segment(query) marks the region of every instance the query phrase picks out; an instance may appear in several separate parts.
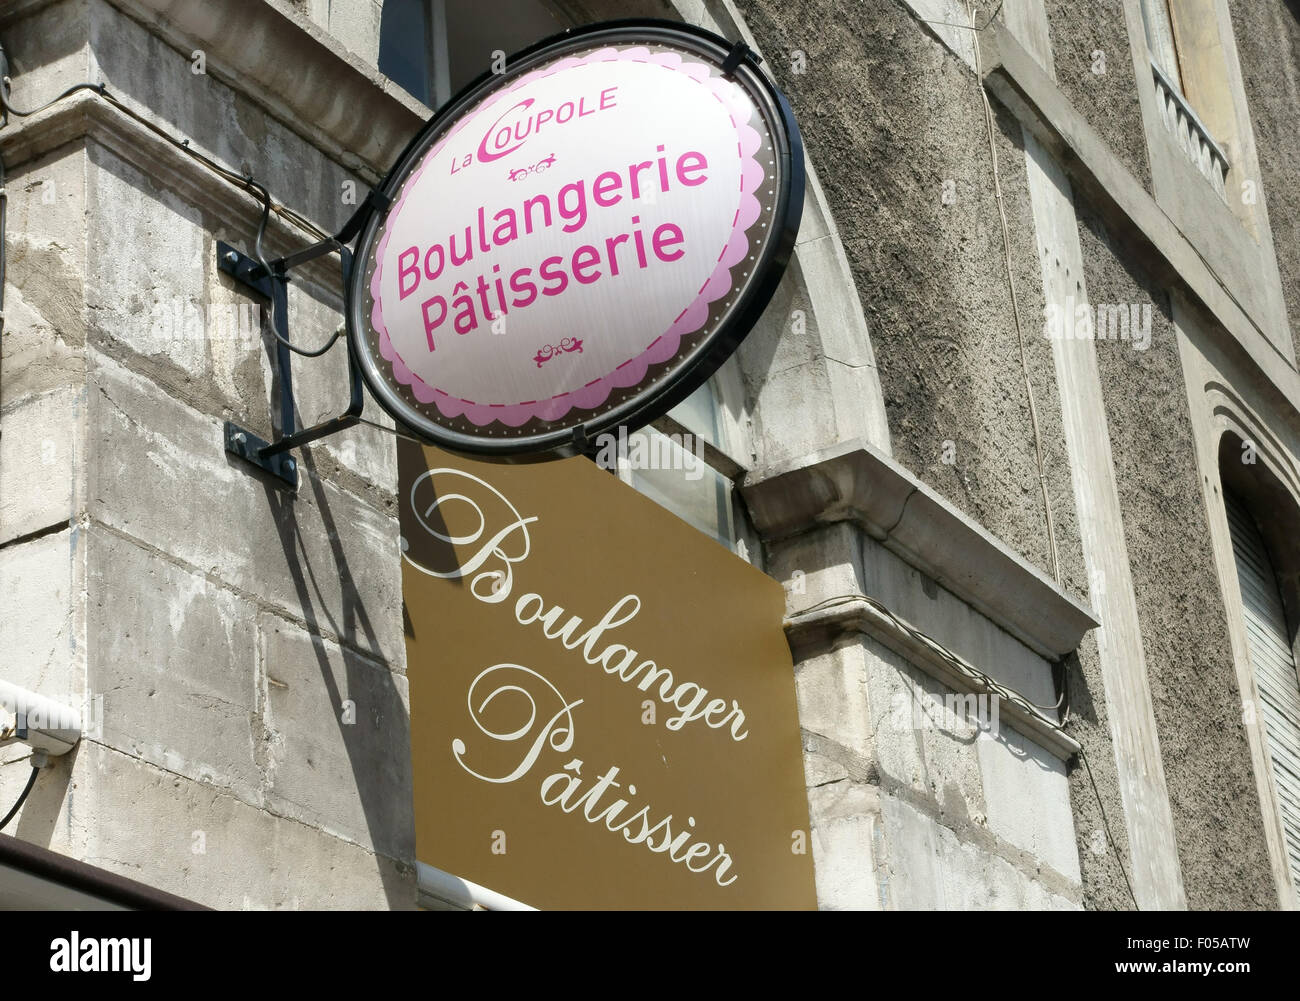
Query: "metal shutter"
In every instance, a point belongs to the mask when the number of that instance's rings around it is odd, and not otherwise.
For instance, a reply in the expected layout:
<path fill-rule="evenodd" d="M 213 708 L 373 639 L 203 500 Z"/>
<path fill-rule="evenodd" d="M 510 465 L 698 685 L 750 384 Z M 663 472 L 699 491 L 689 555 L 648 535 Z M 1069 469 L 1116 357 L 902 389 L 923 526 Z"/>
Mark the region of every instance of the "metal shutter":
<path fill-rule="evenodd" d="M 1300 889 L 1300 688 L 1278 585 L 1261 537 L 1248 510 L 1239 500 L 1225 492 L 1225 501 L 1245 615 L 1249 654 L 1260 699 L 1259 718 L 1264 723 L 1293 882 Z"/>

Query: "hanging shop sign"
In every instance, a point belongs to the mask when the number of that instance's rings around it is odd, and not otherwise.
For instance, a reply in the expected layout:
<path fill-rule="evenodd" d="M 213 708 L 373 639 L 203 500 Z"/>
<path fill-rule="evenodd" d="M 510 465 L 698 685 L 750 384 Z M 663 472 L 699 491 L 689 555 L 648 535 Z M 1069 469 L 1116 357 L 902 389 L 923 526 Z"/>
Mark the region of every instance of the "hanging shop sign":
<path fill-rule="evenodd" d="M 573 31 L 507 60 L 505 73 L 484 75 L 439 113 L 413 141 L 379 189 L 390 204 L 369 220 L 358 245 L 348 304 L 362 374 L 382 406 L 424 440 L 460 452 L 500 458 L 573 454 L 606 428 L 641 426 L 665 412 L 705 381 L 745 336 L 770 298 L 787 262 L 802 209 L 804 180 L 799 135 L 786 101 L 740 47 L 702 30 L 664 22 L 620 22 Z"/>
<path fill-rule="evenodd" d="M 815 897 L 809 823 L 792 663 L 782 624 L 785 602 L 782 586 L 585 459 L 512 465 L 468 459 L 405 442 L 399 446 L 400 506 L 417 859 L 448 873 L 540 908 L 813 908 Z"/>

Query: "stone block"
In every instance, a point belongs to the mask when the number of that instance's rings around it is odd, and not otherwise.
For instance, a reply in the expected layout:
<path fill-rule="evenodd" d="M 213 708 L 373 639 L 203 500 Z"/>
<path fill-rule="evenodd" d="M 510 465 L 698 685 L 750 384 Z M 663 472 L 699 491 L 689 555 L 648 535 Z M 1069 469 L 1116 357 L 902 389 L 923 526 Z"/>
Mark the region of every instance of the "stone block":
<path fill-rule="evenodd" d="M 897 909 L 1002 910 L 1050 907 L 1057 909 L 1073 908 L 1073 902 L 1003 857 L 965 839 L 924 812 L 895 797 L 883 794 L 880 799 L 887 856 L 887 868 L 891 878 L 890 906 Z"/>
<path fill-rule="evenodd" d="M 1081 880 L 1074 825 L 1064 764 L 1060 759 L 1015 731 L 1002 727 L 999 734 L 983 733 L 976 744 L 989 830 L 1018 848 L 1024 849 L 1074 883 Z"/>
<path fill-rule="evenodd" d="M 861 593 L 861 578 L 854 558 L 860 547 L 857 537 L 860 530 L 849 522 L 837 522 L 807 533 L 767 544 L 766 573 L 783 583 L 786 589 L 788 614 L 795 614 L 824 600 Z"/>
<path fill-rule="evenodd" d="M 977 732 L 956 709 L 963 704 L 954 703 L 951 690 L 918 670 L 884 646 L 865 636 L 867 689 L 871 703 L 879 707 L 874 716 L 877 725 L 876 750 L 881 775 L 934 802 L 936 810 L 951 816 L 953 822 L 979 821 L 985 808 L 975 747 Z"/>
<path fill-rule="evenodd" d="M 888 910 L 943 910 L 947 905 L 944 893 L 944 869 L 946 861 L 942 856 L 938 827 L 929 817 L 893 796 L 881 795 L 880 802 L 884 847 L 878 863 L 888 875 Z"/>
<path fill-rule="evenodd" d="M 82 666 L 86 658 L 81 606 L 84 583 L 84 533 L 73 527 L 0 550 L 0 649 L 3 653 L 0 674 L 6 681 L 79 710 L 82 706 L 83 691 Z"/>
<path fill-rule="evenodd" d="M 378 61 L 381 12 L 381 4 L 371 0 L 335 0 L 328 5 L 328 32 L 346 48 L 367 62 L 374 64 Z"/>
<path fill-rule="evenodd" d="M 834 910 L 878 910 L 882 908 L 883 895 L 878 880 L 876 846 L 880 824 L 878 795 L 873 787 L 847 782 L 837 782 L 810 789 L 809 794 L 816 887 L 819 908 Z"/>
<path fill-rule="evenodd" d="M 18 59 L 9 72 L 13 79 L 12 105 L 21 109 L 42 105 L 72 84 L 89 79 L 93 61 L 89 46 L 86 11 L 92 4 L 87 0 L 65 0 L 45 5 L 30 5 L 15 18 L 12 9 L 6 16 L 4 43 L 11 61 Z"/>
<path fill-rule="evenodd" d="M 85 148 L 79 141 L 47 156 L 10 168 L 7 179 L 5 332 L 0 348 L 0 401 L 7 410 L 30 397 L 85 381 L 80 348 L 85 342 L 86 318 L 85 297 L 86 241 L 68 238 L 85 224 Z"/>
<path fill-rule="evenodd" d="M 870 712 L 862 650 L 853 645 L 801 661 L 796 668 L 796 691 L 801 729 L 838 745 L 865 760 L 872 752 L 872 740 L 875 731 Z"/>
<path fill-rule="evenodd" d="M 376 507 L 329 483 L 303 475 L 296 497 L 274 485 L 270 478 L 224 451 L 221 422 L 168 397 L 157 385 L 94 351 L 88 425 L 96 433 L 88 448 L 89 510 L 93 517 L 223 581 L 249 597 L 278 608 L 400 670 L 405 664 L 396 510 L 391 501 Z"/>
<path fill-rule="evenodd" d="M 214 786 L 187 779 L 93 742 L 80 747 L 61 813 L 48 843 L 51 849 L 218 909 L 412 909 L 416 900 L 412 867 L 297 821 L 256 808 Z"/>
<path fill-rule="evenodd" d="M 0 415 L 0 544 L 55 525 L 66 524 L 76 516 L 79 499 L 81 445 L 84 432 L 84 390 L 69 386 L 27 399 Z"/>
<path fill-rule="evenodd" d="M 125 349 L 171 371 L 176 381 L 194 380 L 200 388 L 211 382 L 204 332 L 207 303 L 205 269 L 212 245 L 201 213 L 115 155 L 97 146 L 93 151 L 87 206 L 96 249 L 88 258 L 86 297 L 93 335 L 116 351 Z"/>
<path fill-rule="evenodd" d="M 93 698 L 102 697 L 102 742 L 185 777 L 228 789 L 248 803 L 259 804 L 261 777 L 255 757 L 256 669 L 253 606 L 222 586 L 110 532 L 91 527 L 88 559 L 90 655 L 87 676 Z"/>
<path fill-rule="evenodd" d="M 265 697 L 267 803 L 274 812 L 302 820 L 397 858 L 414 860 L 414 829 L 407 684 L 405 677 L 305 631 L 277 615 L 265 614 L 259 618 Z"/>
<path fill-rule="evenodd" d="M 839 440 L 834 414 L 829 404 L 829 390 L 824 371 L 808 366 L 798 366 L 770 374 L 764 373 L 761 382 L 755 383 L 750 366 L 745 364 L 747 394 L 753 401 L 758 467 L 768 467 L 802 457 Z"/>

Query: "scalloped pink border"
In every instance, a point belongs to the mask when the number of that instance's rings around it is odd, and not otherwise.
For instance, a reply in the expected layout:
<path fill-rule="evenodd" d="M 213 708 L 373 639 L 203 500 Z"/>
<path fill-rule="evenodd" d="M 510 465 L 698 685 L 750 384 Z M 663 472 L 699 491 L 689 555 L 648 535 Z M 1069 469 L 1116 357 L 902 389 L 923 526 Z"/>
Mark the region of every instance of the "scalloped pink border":
<path fill-rule="evenodd" d="M 576 66 L 597 62 L 627 61 L 657 64 L 681 72 L 707 88 L 726 110 L 737 135 L 737 146 L 741 159 L 741 199 L 729 238 L 719 255 L 718 264 L 693 301 L 679 314 L 670 327 L 648 344 L 642 353 L 625 361 L 608 374 L 581 387 L 544 400 L 507 404 L 482 404 L 456 397 L 429 385 L 410 370 L 393 346 L 382 315 L 380 284 L 383 260 L 389 237 L 409 193 L 433 157 L 478 114 L 466 116 L 425 155 L 420 165 L 403 184 L 401 196 L 389 215 L 376 252 L 376 267 L 369 286 L 374 302 L 370 320 L 379 335 L 380 354 L 390 363 L 397 382 L 410 386 L 415 399 L 422 403 L 434 403 L 445 418 L 463 417 L 480 428 L 497 421 L 515 428 L 534 418 L 550 421 L 561 419 L 574 407 L 591 410 L 601 406 L 614 388 L 634 387 L 644 380 L 650 364 L 665 362 L 677 355 L 682 337 L 700 329 L 707 321 L 710 304 L 728 293 L 732 287 L 731 269 L 750 253 L 747 233 L 762 213 L 755 193 L 766 174 L 754 155 L 761 146 L 761 137 L 749 123 L 736 127 L 737 107 L 726 100 L 726 80 L 711 76 L 709 67 L 699 62 L 687 63 L 675 52 L 652 53 L 644 45 L 621 50 L 609 45 L 580 58 L 570 57 L 525 75 L 501 93 L 506 95 L 533 81 Z"/>

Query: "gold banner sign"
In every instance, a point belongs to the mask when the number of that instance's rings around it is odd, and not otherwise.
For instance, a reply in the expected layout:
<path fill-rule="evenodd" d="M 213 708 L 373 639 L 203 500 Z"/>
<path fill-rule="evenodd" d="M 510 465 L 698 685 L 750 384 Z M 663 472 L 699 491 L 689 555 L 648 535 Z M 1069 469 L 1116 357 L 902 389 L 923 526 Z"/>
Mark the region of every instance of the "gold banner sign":
<path fill-rule="evenodd" d="M 584 458 L 529 465 L 481 463 L 404 443 L 399 450 L 402 537 L 417 857 L 428 864 L 539 908 L 810 908 L 816 906 L 791 656 L 782 630 L 783 592 L 778 584 Z"/>

